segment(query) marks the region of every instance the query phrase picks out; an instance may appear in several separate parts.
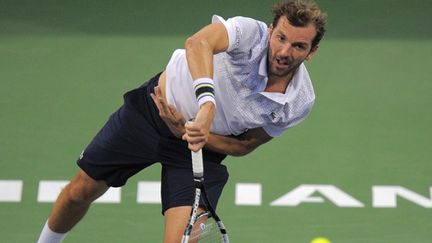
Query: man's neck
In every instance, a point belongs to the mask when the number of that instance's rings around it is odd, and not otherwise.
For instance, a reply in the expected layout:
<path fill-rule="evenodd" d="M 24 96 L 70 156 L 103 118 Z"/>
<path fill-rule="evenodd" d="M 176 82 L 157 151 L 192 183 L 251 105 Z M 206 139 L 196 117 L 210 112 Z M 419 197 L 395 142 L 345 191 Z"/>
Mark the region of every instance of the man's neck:
<path fill-rule="evenodd" d="M 285 93 L 286 90 L 288 86 L 294 75 L 294 72 L 293 72 L 288 75 L 284 77 L 277 77 L 273 75 L 269 75 L 266 87 L 264 91 L 267 92 L 272 92 Z"/>

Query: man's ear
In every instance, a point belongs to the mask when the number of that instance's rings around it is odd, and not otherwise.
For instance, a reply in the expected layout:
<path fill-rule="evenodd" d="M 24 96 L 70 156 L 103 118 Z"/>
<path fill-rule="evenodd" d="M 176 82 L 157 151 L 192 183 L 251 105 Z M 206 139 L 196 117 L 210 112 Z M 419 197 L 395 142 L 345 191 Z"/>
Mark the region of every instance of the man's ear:
<path fill-rule="evenodd" d="M 317 45 L 311 49 L 309 53 L 306 57 L 305 59 L 308 61 L 309 61 L 318 49 L 319 48 L 319 44 Z"/>
<path fill-rule="evenodd" d="M 273 30 L 273 24 L 270 24 L 268 28 L 269 37 L 270 35 L 271 37 Z"/>

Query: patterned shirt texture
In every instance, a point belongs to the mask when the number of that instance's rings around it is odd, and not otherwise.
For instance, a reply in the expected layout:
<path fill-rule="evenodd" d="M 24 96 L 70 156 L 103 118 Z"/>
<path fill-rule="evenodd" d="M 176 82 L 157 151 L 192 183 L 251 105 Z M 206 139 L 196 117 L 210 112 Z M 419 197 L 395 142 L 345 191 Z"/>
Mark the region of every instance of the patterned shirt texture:
<path fill-rule="evenodd" d="M 268 29 L 266 23 L 250 18 L 238 16 L 225 20 L 219 16 L 213 15 L 212 23 L 223 23 L 227 31 L 229 44 L 228 49 L 224 52 L 214 55 L 214 73 L 216 108 L 216 113 L 211 128 L 211 132 L 222 135 L 239 135 L 250 129 L 261 127 L 272 137 L 280 136 L 283 132 L 305 120 L 311 110 L 315 100 L 315 96 L 311 80 L 304 64 L 300 65 L 286 89 L 285 93 L 264 92 L 268 80 L 267 73 Z M 189 71 L 186 59 L 185 50 L 179 49 L 174 52 L 166 68 L 167 82 L 167 88 L 166 92 L 168 103 L 174 106 L 188 120 L 193 118 L 199 109 L 195 97 L 192 85 L 193 81 Z"/>

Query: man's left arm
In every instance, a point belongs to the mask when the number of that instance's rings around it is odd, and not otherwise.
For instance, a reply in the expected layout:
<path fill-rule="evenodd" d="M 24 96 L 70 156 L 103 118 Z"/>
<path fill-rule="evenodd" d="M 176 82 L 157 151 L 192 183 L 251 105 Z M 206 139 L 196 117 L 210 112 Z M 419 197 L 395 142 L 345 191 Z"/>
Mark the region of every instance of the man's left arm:
<path fill-rule="evenodd" d="M 248 154 L 259 146 L 271 140 L 273 138 L 265 132 L 263 128 L 254 128 L 238 136 L 224 136 L 210 133 L 205 147 L 213 151 L 234 156 L 242 156 Z M 162 97 L 161 91 L 159 87 L 155 87 L 154 93 L 150 94 L 157 107 L 161 118 L 175 136 L 181 139 L 185 132 L 185 120 L 181 114 L 171 105 L 167 104 Z"/>
<path fill-rule="evenodd" d="M 238 136 L 225 136 L 214 134 L 210 134 L 208 141 L 205 147 L 210 150 L 221 153 L 226 154 L 233 156 L 243 156 L 251 152 L 261 145 L 269 141 L 273 138 L 265 132 L 263 128 L 256 128 L 248 131 Z"/>

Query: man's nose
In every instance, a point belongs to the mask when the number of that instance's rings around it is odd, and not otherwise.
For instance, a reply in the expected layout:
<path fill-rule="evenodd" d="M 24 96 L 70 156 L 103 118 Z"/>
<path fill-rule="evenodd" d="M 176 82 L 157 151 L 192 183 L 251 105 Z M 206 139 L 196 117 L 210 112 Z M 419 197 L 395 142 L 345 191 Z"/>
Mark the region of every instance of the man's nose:
<path fill-rule="evenodd" d="M 286 44 L 281 48 L 280 53 L 279 53 L 281 57 L 289 57 L 292 51 L 292 47 L 291 44 L 287 43 L 289 44 Z"/>

